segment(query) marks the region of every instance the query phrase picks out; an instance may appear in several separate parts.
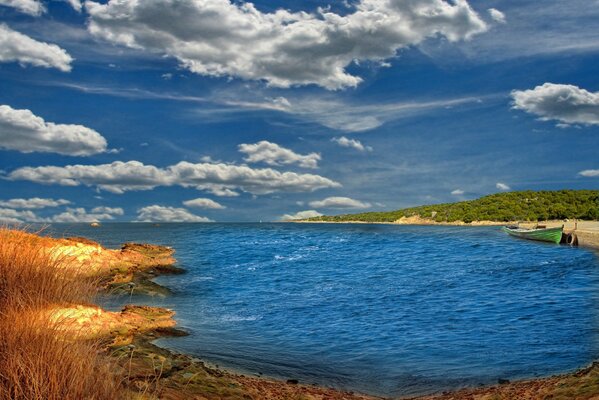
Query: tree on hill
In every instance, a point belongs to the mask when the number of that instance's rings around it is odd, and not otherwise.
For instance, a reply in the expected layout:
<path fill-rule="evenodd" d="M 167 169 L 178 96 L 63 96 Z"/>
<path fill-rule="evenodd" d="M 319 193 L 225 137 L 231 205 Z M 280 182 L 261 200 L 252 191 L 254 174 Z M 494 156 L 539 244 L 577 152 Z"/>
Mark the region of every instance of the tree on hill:
<path fill-rule="evenodd" d="M 475 200 L 415 207 L 386 212 L 373 212 L 316 217 L 308 220 L 315 221 L 342 222 L 347 221 L 376 222 L 392 222 L 404 217 L 411 217 L 415 216 L 440 222 L 451 222 L 462 221 L 466 223 L 485 220 L 501 222 L 514 221 L 537 221 L 563 219 L 599 220 L 599 190 L 560 190 L 558 191 L 523 191 L 492 194 Z"/>

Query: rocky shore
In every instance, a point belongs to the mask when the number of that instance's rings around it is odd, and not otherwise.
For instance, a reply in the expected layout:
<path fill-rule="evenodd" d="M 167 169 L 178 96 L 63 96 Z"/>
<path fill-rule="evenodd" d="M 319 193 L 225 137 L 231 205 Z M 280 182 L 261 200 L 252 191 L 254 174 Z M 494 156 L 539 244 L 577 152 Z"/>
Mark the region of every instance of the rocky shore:
<path fill-rule="evenodd" d="M 161 337 L 187 335 L 182 331 L 177 329 L 173 311 L 163 308 L 127 305 L 119 312 L 110 312 L 91 304 L 72 304 L 52 307 L 46 310 L 51 320 L 60 322 L 61 328 L 70 340 L 100 340 L 102 351 L 109 355 L 116 374 L 122 376 L 123 398 L 140 399 L 243 399 L 268 400 L 291 399 L 322 400 L 326 399 L 369 400 L 380 398 L 349 392 L 303 384 L 292 379 L 285 381 L 240 375 L 209 366 L 197 358 L 173 352 L 154 345 L 153 341 Z M 26 239 L 61 261 L 62 266 L 86 272 L 81 276 L 93 279 L 102 291 L 115 294 L 143 293 L 147 295 L 166 296 L 169 290 L 151 281 L 155 276 L 166 273 L 184 273 L 174 265 L 173 249 L 160 246 L 127 243 L 118 250 L 107 249 L 96 243 L 83 238 L 56 239 L 15 231 L 13 235 L 27 235 Z M 454 392 L 414 398 L 424 400 L 474 399 L 479 400 L 504 399 L 582 399 L 599 398 L 599 366 L 595 365 L 572 374 L 511 383 L 507 382 L 490 387 L 466 389 Z"/>
<path fill-rule="evenodd" d="M 187 333 L 175 328 L 174 311 L 165 308 L 131 305 L 127 305 L 119 312 L 106 311 L 94 304 L 69 304 L 65 305 L 54 305 L 42 311 L 43 316 L 61 329 L 69 340 L 100 340 L 103 350 L 112 360 L 115 374 L 123 376 L 124 398 L 139 399 L 254 399 L 258 400 L 293 399 L 328 399 L 367 400 L 375 397 L 346 392 L 333 389 L 302 384 L 292 379 L 287 382 L 237 374 L 210 367 L 200 360 L 184 354 L 178 354 L 152 344 L 157 338 L 168 336 L 183 336 Z M 98 287 L 99 291 L 109 295 L 140 294 L 155 296 L 165 296 L 170 293 L 168 289 L 151 281 L 158 275 L 185 272 L 175 265 L 174 250 L 167 247 L 145 244 L 126 243 L 118 250 L 106 249 L 96 242 L 80 237 L 56 239 L 18 231 L 5 231 L 1 239 L 25 241 L 41 249 L 63 267 L 71 269 L 84 279 L 91 279 Z"/>

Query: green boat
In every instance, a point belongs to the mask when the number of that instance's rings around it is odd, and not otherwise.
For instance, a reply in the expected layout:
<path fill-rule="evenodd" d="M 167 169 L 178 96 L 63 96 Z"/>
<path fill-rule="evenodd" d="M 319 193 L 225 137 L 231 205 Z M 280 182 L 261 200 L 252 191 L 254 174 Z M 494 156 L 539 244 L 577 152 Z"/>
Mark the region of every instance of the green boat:
<path fill-rule="evenodd" d="M 550 242 L 558 244 L 561 242 L 563 230 L 563 226 L 554 228 L 545 228 L 527 229 L 521 228 L 514 226 L 507 226 L 502 228 L 504 232 L 516 237 L 531 240 Z"/>

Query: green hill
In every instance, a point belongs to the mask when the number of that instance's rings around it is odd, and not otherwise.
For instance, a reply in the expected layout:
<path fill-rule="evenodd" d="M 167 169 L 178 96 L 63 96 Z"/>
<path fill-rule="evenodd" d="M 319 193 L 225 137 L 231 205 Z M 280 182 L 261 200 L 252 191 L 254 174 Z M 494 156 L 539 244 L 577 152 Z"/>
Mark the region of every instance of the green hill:
<path fill-rule="evenodd" d="M 599 220 L 599 190 L 562 190 L 558 191 L 527 191 L 500 193 L 490 195 L 474 200 L 451 203 L 428 205 L 385 212 L 372 212 L 319 217 L 311 218 L 307 221 L 345 222 L 350 221 L 373 222 L 392 222 L 404 217 L 417 216 L 439 222 L 456 222 L 461 221 L 468 223 L 475 221 L 536 221 L 569 219 L 592 220 Z"/>

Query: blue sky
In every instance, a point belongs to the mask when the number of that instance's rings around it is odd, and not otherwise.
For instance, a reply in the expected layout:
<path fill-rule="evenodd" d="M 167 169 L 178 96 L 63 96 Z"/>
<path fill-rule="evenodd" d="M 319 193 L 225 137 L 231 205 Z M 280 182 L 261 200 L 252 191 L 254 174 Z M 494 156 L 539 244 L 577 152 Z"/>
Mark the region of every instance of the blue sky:
<path fill-rule="evenodd" d="M 0 0 L 0 219 L 10 222 L 171 221 L 269 221 L 286 217 L 395 209 L 414 205 L 463 200 L 505 190 L 595 189 L 599 188 L 599 1 L 562 1 L 420 0 L 312 1 L 233 3 L 226 0 L 76 1 Z"/>

